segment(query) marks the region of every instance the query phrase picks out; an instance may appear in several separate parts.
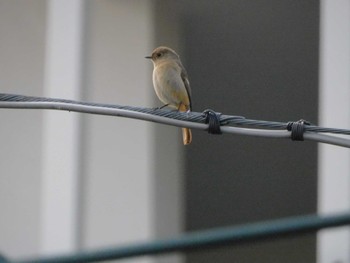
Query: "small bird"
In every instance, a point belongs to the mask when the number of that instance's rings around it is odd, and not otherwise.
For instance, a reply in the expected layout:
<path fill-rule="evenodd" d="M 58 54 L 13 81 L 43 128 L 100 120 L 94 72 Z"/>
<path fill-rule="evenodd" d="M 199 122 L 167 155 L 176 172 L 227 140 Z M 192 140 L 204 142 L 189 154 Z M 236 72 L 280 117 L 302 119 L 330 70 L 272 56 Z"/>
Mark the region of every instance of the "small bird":
<path fill-rule="evenodd" d="M 188 112 L 192 110 L 191 105 L 191 90 L 187 73 L 181 62 L 178 54 L 170 48 L 162 46 L 157 48 L 152 52 L 151 56 L 144 57 L 152 60 L 154 68 L 153 73 L 153 86 L 158 97 L 165 105 L 162 107 L 168 106 L 176 109 L 181 112 Z M 184 145 L 190 144 L 192 140 L 192 134 L 190 128 L 182 128 L 183 140 Z"/>

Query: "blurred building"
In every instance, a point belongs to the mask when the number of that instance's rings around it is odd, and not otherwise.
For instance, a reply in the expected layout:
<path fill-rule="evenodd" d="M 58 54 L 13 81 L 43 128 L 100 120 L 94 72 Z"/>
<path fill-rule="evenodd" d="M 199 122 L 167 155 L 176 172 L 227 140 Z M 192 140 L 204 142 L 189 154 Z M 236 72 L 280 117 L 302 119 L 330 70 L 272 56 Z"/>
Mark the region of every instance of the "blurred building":
<path fill-rule="evenodd" d="M 227 135 L 215 136 L 195 130 L 193 144 L 183 147 L 179 128 L 129 119 L 58 111 L 24 110 L 0 110 L 2 146 L 0 152 L 0 254 L 17 259 L 115 246 L 176 236 L 183 232 L 230 225 L 236 225 L 297 215 L 346 211 L 350 208 L 349 151 L 335 146 L 319 146 L 312 142 L 298 142 Z M 5 93 L 63 98 L 95 102 L 151 107 L 160 106 L 152 87 L 152 64 L 143 58 L 159 45 L 169 46 L 178 51 L 189 74 L 193 95 L 193 110 L 198 112 L 210 108 L 222 113 L 256 119 L 282 121 L 305 119 L 324 126 L 350 128 L 350 2 L 346 0 L 301 1 L 249 0 L 189 1 L 149 0 L 145 1 L 79 0 L 0 0 L 0 92 Z M 132 259 L 132 262 L 348 262 L 350 241 L 348 227 L 319 233 L 191 253 Z"/>

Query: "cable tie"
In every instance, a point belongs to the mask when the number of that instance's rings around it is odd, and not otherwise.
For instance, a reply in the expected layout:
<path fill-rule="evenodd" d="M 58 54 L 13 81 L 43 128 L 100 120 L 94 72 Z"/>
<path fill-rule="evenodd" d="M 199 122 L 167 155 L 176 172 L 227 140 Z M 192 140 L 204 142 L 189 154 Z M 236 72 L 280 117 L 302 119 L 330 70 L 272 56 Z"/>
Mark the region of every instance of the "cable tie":
<path fill-rule="evenodd" d="M 301 120 L 294 122 L 288 122 L 286 127 L 288 131 L 291 131 L 291 140 L 296 141 L 304 141 L 304 137 L 303 137 L 305 129 L 305 125 L 310 125 L 310 122 L 302 119 Z"/>
<path fill-rule="evenodd" d="M 207 109 L 203 111 L 203 113 L 205 116 L 205 123 L 208 124 L 209 124 L 208 133 L 213 134 L 222 134 L 220 126 L 220 117 L 221 113 L 218 113 L 210 109 Z"/>

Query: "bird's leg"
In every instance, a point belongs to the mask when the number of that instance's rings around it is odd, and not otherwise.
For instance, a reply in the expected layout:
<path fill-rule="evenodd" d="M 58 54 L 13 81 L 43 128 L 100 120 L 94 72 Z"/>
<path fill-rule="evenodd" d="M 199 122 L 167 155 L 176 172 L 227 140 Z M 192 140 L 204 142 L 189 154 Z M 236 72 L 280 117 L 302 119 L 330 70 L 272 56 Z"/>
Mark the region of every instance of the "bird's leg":
<path fill-rule="evenodd" d="M 188 114 L 190 112 L 190 108 L 188 106 L 187 108 L 185 104 L 181 102 L 179 105 L 177 110 L 180 112 L 184 112 Z"/>
<path fill-rule="evenodd" d="M 168 106 L 170 104 L 166 104 L 160 107 L 156 107 L 153 109 L 158 110 L 159 110 L 164 108 Z"/>
<path fill-rule="evenodd" d="M 159 109 L 163 109 L 163 108 L 168 106 L 169 104 L 170 103 L 166 104 L 162 105 L 164 106 L 159 107 Z"/>

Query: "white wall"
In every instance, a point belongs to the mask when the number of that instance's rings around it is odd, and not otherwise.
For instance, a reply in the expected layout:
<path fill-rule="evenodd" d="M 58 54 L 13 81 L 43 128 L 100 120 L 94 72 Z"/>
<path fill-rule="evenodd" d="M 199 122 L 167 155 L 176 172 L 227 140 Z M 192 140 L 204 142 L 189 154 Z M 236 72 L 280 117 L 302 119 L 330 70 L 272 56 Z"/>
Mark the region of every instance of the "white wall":
<path fill-rule="evenodd" d="M 181 230 L 181 211 L 180 184 L 181 162 L 177 147 L 181 142 L 178 129 L 135 120 L 57 111 L 1 110 L 0 114 L 6 124 L 0 132 L 4 140 L 0 157 L 1 172 L 0 179 L 0 205 L 2 212 L 0 219 L 0 253 L 11 258 L 20 258 L 36 255 L 48 255 L 85 249 L 108 247 L 173 235 Z M 151 81 L 152 65 L 144 56 L 149 55 L 155 46 L 153 11 L 153 1 L 107 1 L 59 0 L 41 1 L 37 0 L 17 1 L 0 0 L 0 80 L 1 92 L 53 97 L 126 105 L 153 107 L 157 105 Z M 155 262 L 152 258 L 132 259 L 132 262 Z M 175 256 L 164 260 L 179 261 Z M 161 146 L 154 147 L 161 137 Z M 171 148 L 170 155 L 163 155 Z"/>
<path fill-rule="evenodd" d="M 82 154 L 84 191 L 83 196 L 83 246 L 89 248 L 126 243 L 136 240 L 145 240 L 152 237 L 152 214 L 154 210 L 152 198 L 154 180 L 151 163 L 152 158 L 152 124 L 128 119 L 89 115 L 83 117 L 84 124 L 83 143 L 84 150 Z M 152 25 L 150 1 L 89 1 L 86 28 L 86 73 L 84 96 L 86 100 L 116 104 L 148 106 L 152 106 L 151 68 L 144 57 L 152 48 Z"/>
<path fill-rule="evenodd" d="M 81 130 L 80 115 L 75 113 L 52 111 L 44 111 L 43 128 L 42 168 L 41 213 L 40 252 L 45 254 L 69 252 L 76 251 L 78 240 L 77 231 L 79 223 L 78 219 L 79 195 L 80 142 Z M 47 2 L 46 38 L 44 82 L 44 96 L 80 100 L 83 67 L 82 63 L 84 0 L 51 0 Z"/>
<path fill-rule="evenodd" d="M 350 128 L 350 11 L 350 0 L 321 0 L 320 33 L 320 99 L 319 110 L 320 118 L 319 123 L 321 126 L 345 128 Z M 350 153 L 349 149 L 326 145 L 320 145 L 319 150 L 319 180 L 318 209 L 320 214 L 329 214 L 339 212 L 347 212 L 350 208 Z M 321 263 L 336 262 L 350 262 L 350 234 L 349 227 L 343 227 L 341 228 L 324 230 L 319 232 L 318 237 L 318 248 L 317 261 Z"/>
<path fill-rule="evenodd" d="M 0 221 L 0 253 L 13 257 L 20 257 L 38 252 L 40 241 L 39 235 L 40 225 L 40 198 L 42 154 L 41 152 L 42 144 L 43 113 L 39 111 L 10 110 L 0 109 L 1 124 L 0 135 L 1 140 L 0 153 L 0 206 L 1 210 Z M 46 14 L 46 1 L 12 1 L 0 0 L 0 92 L 29 95 L 42 95 L 43 89 L 45 44 Z"/>

